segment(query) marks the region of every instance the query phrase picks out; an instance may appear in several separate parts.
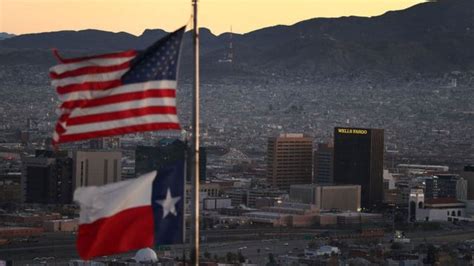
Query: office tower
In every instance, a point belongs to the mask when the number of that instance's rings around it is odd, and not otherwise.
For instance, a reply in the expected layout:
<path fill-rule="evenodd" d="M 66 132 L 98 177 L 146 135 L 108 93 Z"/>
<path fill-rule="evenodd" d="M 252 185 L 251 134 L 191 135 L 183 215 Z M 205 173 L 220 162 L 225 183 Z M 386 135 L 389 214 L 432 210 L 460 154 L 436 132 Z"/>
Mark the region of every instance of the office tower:
<path fill-rule="evenodd" d="M 122 180 L 121 173 L 121 159 L 122 155 L 121 152 L 115 151 L 75 151 L 73 157 L 73 162 L 74 166 L 73 170 L 74 188 L 85 186 L 98 186 L 115 182 Z"/>
<path fill-rule="evenodd" d="M 267 180 L 272 187 L 288 191 L 291 185 L 298 184 L 307 184 L 312 183 L 312 138 L 304 136 L 303 134 L 282 134 L 277 137 L 269 138 L 267 149 Z"/>
<path fill-rule="evenodd" d="M 206 147 L 201 146 L 199 152 L 199 173 L 200 171 L 199 179 L 202 181 L 206 181 L 207 177 L 206 178 L 207 170 L 206 172 L 207 162 L 207 152 Z"/>
<path fill-rule="evenodd" d="M 383 198 L 383 162 L 384 140 L 384 129 L 341 128 L 336 126 L 334 134 L 334 184 L 353 184 L 360 185 L 362 189 L 362 199 L 361 203 L 363 208 L 369 208 L 382 202 Z"/>
<path fill-rule="evenodd" d="M 451 198 L 461 200 L 467 200 L 468 192 L 468 180 L 461 178 L 457 175 L 449 174 L 439 174 L 434 176 L 426 178 L 425 181 L 425 196 L 427 199 L 446 198 Z"/>
<path fill-rule="evenodd" d="M 36 151 L 35 157 L 29 157 L 23 158 L 22 183 L 23 197 L 23 201 L 27 203 L 58 204 L 68 204 L 72 203 L 73 185 L 73 177 L 72 159 L 65 153 L 54 153 L 50 151 Z"/>
<path fill-rule="evenodd" d="M 474 200 L 474 165 L 466 165 L 461 173 L 461 175 L 462 177 L 467 180 L 468 189 L 467 194 L 467 200 Z"/>
<path fill-rule="evenodd" d="M 115 149 L 119 149 L 121 144 L 120 137 L 105 137 L 103 138 L 98 138 L 89 140 L 89 148 L 91 149 L 98 150 L 102 150 L 107 149 L 105 150 Z"/>
<path fill-rule="evenodd" d="M 334 147 L 332 143 L 319 143 L 317 149 L 314 153 L 314 183 L 321 184 L 333 184 L 333 165 Z"/>
<path fill-rule="evenodd" d="M 178 160 L 187 160 L 189 156 L 187 153 L 187 144 L 179 140 L 166 138 L 159 141 L 156 146 L 137 146 L 135 153 L 135 170 L 136 176 L 138 176 L 155 170 L 159 171 L 160 168 L 174 162 Z M 188 177 L 189 175 L 189 168 L 190 170 L 189 163 L 187 169 Z"/>

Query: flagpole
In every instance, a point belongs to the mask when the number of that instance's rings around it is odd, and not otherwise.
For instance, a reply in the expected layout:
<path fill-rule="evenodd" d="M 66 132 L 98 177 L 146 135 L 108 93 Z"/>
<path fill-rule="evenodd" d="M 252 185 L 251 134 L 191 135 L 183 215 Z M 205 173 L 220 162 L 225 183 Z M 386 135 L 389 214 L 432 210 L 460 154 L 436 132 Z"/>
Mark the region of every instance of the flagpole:
<path fill-rule="evenodd" d="M 199 104 L 199 33 L 197 16 L 198 10 L 197 6 L 198 4 L 198 0 L 192 0 L 193 8 L 193 25 L 194 29 L 193 33 L 194 55 L 194 79 L 193 102 L 193 148 L 194 152 L 193 161 L 194 165 L 193 176 L 193 185 L 192 210 L 193 224 L 192 229 L 193 233 L 192 240 L 192 257 L 191 259 L 194 265 L 199 265 L 199 255 L 200 251 L 199 240 L 200 240 L 199 233 L 199 215 L 199 175 Z"/>

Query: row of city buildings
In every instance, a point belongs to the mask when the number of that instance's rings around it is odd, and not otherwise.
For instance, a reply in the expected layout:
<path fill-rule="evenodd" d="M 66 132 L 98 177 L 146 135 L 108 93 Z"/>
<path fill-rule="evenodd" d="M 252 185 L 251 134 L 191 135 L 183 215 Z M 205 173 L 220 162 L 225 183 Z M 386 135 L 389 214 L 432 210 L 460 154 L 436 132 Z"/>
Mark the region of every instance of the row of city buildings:
<path fill-rule="evenodd" d="M 313 139 L 302 134 L 285 134 L 269 139 L 267 157 L 267 179 L 270 185 L 287 191 L 291 185 L 300 184 L 310 184 L 314 183 L 322 185 L 361 185 L 362 206 L 366 208 L 372 207 L 382 203 L 383 199 L 383 174 L 384 152 L 384 129 L 338 128 L 334 128 L 334 142 L 318 144 L 318 149 L 313 152 Z"/>
<path fill-rule="evenodd" d="M 449 168 L 444 166 L 402 165 L 384 171 L 384 129 L 350 128 L 338 127 L 334 129 L 333 141 L 314 144 L 314 139 L 302 134 L 283 134 L 268 139 L 265 161 L 266 167 L 261 175 L 254 170 L 255 176 L 243 175 L 239 178 L 216 174 L 220 166 L 207 162 L 207 147 L 200 148 L 201 207 L 212 221 L 240 220 L 228 217 L 241 217 L 240 222 L 249 222 L 305 226 L 315 224 L 322 225 L 340 223 L 349 219 L 361 221 L 368 217 L 376 221 L 380 217 L 372 214 L 396 206 L 406 210 L 407 219 L 411 221 L 422 220 L 453 220 L 454 212 L 457 220 L 469 214 L 470 200 L 474 200 L 474 179 L 470 174 L 461 175 L 449 173 Z M 22 154 L 16 159 L 21 160 L 21 171 L 3 174 L 0 186 L 2 192 L 0 202 L 9 202 L 49 204 L 71 204 L 74 189 L 81 186 L 97 186 L 135 177 L 177 160 L 191 160 L 187 143 L 180 140 L 165 138 L 149 146 L 140 145 L 124 149 L 119 137 L 89 141 L 87 148 L 62 151 L 37 150 L 33 156 Z M 444 216 L 437 216 L 430 209 L 442 209 L 456 206 Z M 245 156 L 231 151 L 221 153 L 219 158 L 233 156 Z M 6 150 L 3 155 L 13 157 L 19 154 Z M 243 168 L 259 168 L 250 162 Z M 187 177 L 189 181 L 192 172 L 188 163 Z M 472 173 L 472 168 L 466 167 L 465 173 Z M 188 184 L 186 192 L 189 197 L 191 188 Z M 235 171 L 246 171 L 233 165 Z M 208 177 L 209 168 L 212 174 Z M 413 201 L 417 203 L 414 209 Z M 432 213 L 427 215 L 422 212 Z"/>

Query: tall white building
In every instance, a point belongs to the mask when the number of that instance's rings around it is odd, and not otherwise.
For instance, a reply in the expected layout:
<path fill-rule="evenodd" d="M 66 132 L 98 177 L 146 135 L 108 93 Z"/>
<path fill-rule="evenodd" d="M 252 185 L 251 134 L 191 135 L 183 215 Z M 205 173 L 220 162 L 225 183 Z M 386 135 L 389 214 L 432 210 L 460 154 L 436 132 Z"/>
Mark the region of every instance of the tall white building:
<path fill-rule="evenodd" d="M 98 186 L 110 183 L 117 182 L 122 180 L 121 173 L 121 159 L 122 155 L 121 152 L 115 151 L 75 151 L 73 155 L 73 177 L 75 188 L 83 186 Z"/>

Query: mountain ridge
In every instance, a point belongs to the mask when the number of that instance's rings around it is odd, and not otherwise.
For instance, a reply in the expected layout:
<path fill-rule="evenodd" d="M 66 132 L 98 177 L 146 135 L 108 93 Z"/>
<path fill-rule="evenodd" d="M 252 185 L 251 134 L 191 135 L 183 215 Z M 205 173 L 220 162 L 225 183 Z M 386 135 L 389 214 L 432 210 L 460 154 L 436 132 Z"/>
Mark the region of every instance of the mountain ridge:
<path fill-rule="evenodd" d="M 275 75 L 319 76 L 350 75 L 361 73 L 382 72 L 391 75 L 399 75 L 425 73 L 442 73 L 455 70 L 466 71 L 474 70 L 474 1 L 470 0 L 441 1 L 421 3 L 404 10 L 390 11 L 378 16 L 370 17 L 313 18 L 290 25 L 278 25 L 260 29 L 244 34 L 232 34 L 234 60 L 231 67 L 219 63 L 229 51 L 230 33 L 215 35 L 208 29 L 202 28 L 200 32 L 202 65 L 204 70 L 221 72 L 222 68 L 231 70 L 240 69 L 250 72 Z M 138 36 L 123 32 L 115 33 L 97 30 L 67 31 L 22 35 L 0 41 L 0 52 L 15 62 L 15 53 L 27 50 L 35 50 L 38 55 L 44 50 L 54 47 L 69 55 L 127 49 L 143 49 L 167 33 L 161 29 L 148 29 Z M 190 65 L 188 58 L 192 55 L 191 42 L 191 31 L 185 34 L 184 65 Z M 10 64 L 5 60 L 0 58 L 0 64 Z"/>
<path fill-rule="evenodd" d="M 2 40 L 10 38 L 15 37 L 15 34 L 11 34 L 6 32 L 0 32 L 0 40 Z"/>

